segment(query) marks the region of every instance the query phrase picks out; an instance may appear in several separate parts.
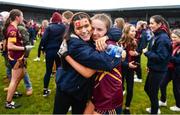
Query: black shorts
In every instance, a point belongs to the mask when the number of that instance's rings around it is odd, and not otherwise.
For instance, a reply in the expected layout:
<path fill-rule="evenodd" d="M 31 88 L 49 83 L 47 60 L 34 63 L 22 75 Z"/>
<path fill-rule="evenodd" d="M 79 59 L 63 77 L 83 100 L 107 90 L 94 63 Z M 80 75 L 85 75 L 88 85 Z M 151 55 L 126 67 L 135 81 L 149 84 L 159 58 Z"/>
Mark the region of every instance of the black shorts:
<path fill-rule="evenodd" d="M 24 68 L 25 67 L 24 60 L 9 60 L 9 63 L 12 69 Z"/>

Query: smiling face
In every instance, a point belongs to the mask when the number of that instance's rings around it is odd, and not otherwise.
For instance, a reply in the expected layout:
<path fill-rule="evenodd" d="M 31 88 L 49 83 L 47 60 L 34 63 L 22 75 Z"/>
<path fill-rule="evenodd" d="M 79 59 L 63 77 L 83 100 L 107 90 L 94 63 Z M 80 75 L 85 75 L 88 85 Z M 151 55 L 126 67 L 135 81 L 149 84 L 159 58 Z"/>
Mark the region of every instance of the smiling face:
<path fill-rule="evenodd" d="M 160 23 L 155 22 L 154 18 L 150 18 L 150 25 L 149 26 L 152 32 L 156 32 L 156 30 L 158 30 L 162 24 Z"/>
<path fill-rule="evenodd" d="M 93 19 L 92 22 L 93 33 L 92 38 L 94 40 L 96 40 L 104 36 L 107 32 L 107 28 L 105 22 L 102 21 L 98 19 Z"/>
<path fill-rule="evenodd" d="M 135 38 L 136 32 L 136 28 L 133 26 L 131 26 L 128 34 L 129 34 L 129 37 L 134 38 Z"/>
<path fill-rule="evenodd" d="M 76 34 L 82 39 L 85 41 L 89 41 L 91 37 L 92 33 L 92 28 L 90 23 L 88 19 L 86 18 L 82 18 L 82 19 L 74 21 L 73 25 L 74 23 L 74 28 L 75 34 Z"/>
<path fill-rule="evenodd" d="M 176 43 L 180 43 L 180 37 L 177 35 L 173 33 L 172 32 L 171 37 L 172 41 Z"/>
<path fill-rule="evenodd" d="M 21 11 L 20 16 L 16 16 L 16 21 L 19 23 L 17 24 L 21 24 L 23 22 L 24 18 L 23 17 L 23 13 Z"/>

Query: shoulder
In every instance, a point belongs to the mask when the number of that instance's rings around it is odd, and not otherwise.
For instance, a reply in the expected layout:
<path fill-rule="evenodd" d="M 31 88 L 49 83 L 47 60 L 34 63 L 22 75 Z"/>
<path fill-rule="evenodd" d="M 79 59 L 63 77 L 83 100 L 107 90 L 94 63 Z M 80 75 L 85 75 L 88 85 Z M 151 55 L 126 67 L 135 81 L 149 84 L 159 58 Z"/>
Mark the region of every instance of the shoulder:
<path fill-rule="evenodd" d="M 161 33 L 161 35 L 160 33 L 158 37 L 159 41 L 167 42 L 171 42 L 171 40 L 169 36 L 167 36 L 169 35 L 165 33 Z"/>
<path fill-rule="evenodd" d="M 120 29 L 113 27 L 109 29 L 107 33 L 107 35 L 110 39 L 115 41 L 119 41 L 119 40 L 121 37 L 122 33 Z"/>
<path fill-rule="evenodd" d="M 142 35 L 146 35 L 148 33 L 144 28 L 142 31 Z"/>
<path fill-rule="evenodd" d="M 166 38 L 170 39 L 167 33 L 164 32 L 158 35 L 158 36 L 161 40 L 168 39 Z"/>
<path fill-rule="evenodd" d="M 86 42 L 85 42 L 77 36 L 70 36 L 70 39 L 66 42 L 69 44 L 86 44 Z"/>
<path fill-rule="evenodd" d="M 62 24 L 53 23 L 51 24 L 47 27 L 47 30 L 58 31 L 60 31 L 65 30 L 65 26 Z"/>
<path fill-rule="evenodd" d="M 61 24 L 57 24 L 58 28 L 63 29 L 65 30 L 66 26 L 64 24 L 60 23 Z"/>
<path fill-rule="evenodd" d="M 63 27 L 66 27 L 65 24 L 61 23 L 59 24 L 57 24 Z"/>
<path fill-rule="evenodd" d="M 14 26 L 10 25 L 7 30 L 7 32 L 8 36 L 13 37 L 15 37 L 17 34 L 17 30 Z"/>
<path fill-rule="evenodd" d="M 12 31 L 16 31 L 17 33 L 17 29 L 12 25 L 9 25 L 7 29 L 7 31 L 10 31 L 8 32 Z"/>
<path fill-rule="evenodd" d="M 21 26 L 18 26 L 18 30 L 21 31 L 27 31 L 27 29 L 23 26 L 19 25 Z"/>
<path fill-rule="evenodd" d="M 81 39 L 76 37 L 72 37 L 72 35 L 68 41 L 67 40 L 68 48 L 73 50 L 82 49 L 89 49 L 86 47 L 89 47 L 89 44 Z"/>
<path fill-rule="evenodd" d="M 170 37 L 166 34 L 162 33 L 164 34 L 160 34 L 158 39 L 157 39 L 156 43 L 160 45 L 158 46 L 165 46 L 169 48 L 171 48 L 171 41 Z"/>

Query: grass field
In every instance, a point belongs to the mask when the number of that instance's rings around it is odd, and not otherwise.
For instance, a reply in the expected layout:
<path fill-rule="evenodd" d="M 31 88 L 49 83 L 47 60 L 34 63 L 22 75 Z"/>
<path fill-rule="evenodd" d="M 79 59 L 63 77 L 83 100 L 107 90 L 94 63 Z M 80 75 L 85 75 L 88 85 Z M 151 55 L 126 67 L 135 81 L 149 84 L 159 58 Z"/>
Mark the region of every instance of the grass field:
<path fill-rule="evenodd" d="M 39 42 L 39 41 L 34 45 L 36 46 L 32 51 L 30 56 L 28 60 L 28 71 L 33 87 L 33 95 L 28 97 L 25 93 L 26 93 L 25 87 L 23 82 L 22 80 L 17 90 L 23 93 L 23 96 L 17 99 L 14 99 L 14 101 L 19 103 L 23 105 L 19 108 L 14 110 L 9 110 L 4 108 L 4 103 L 6 99 L 6 92 L 3 91 L 4 87 L 8 87 L 8 84 L 4 82 L 5 75 L 5 71 L 4 60 L 2 56 L 0 56 L 0 114 L 51 114 L 53 110 L 53 106 L 55 93 L 55 79 L 53 76 L 50 81 L 49 88 L 51 89 L 51 93 L 49 97 L 44 98 L 42 95 L 43 91 L 43 79 L 45 71 L 45 64 L 43 61 L 44 57 L 45 56 L 41 55 L 41 61 L 39 62 L 33 62 L 33 60 L 37 55 L 37 49 Z M 134 92 L 134 94 L 131 105 L 131 113 L 134 114 L 147 114 L 145 110 L 145 108 L 149 107 L 150 106 L 150 102 L 148 96 L 145 94 L 144 89 L 144 85 L 146 77 L 146 70 L 145 72 L 146 64 L 146 59 L 143 55 L 142 60 L 142 65 L 143 71 L 142 69 L 143 77 L 143 83 L 135 83 Z M 166 107 L 162 107 L 161 109 L 161 113 L 164 114 L 180 114 L 180 112 L 173 112 L 169 110 L 169 107 L 174 105 L 175 103 L 173 94 L 172 89 L 172 84 L 171 82 L 168 86 L 167 91 L 167 96 L 168 106 Z"/>

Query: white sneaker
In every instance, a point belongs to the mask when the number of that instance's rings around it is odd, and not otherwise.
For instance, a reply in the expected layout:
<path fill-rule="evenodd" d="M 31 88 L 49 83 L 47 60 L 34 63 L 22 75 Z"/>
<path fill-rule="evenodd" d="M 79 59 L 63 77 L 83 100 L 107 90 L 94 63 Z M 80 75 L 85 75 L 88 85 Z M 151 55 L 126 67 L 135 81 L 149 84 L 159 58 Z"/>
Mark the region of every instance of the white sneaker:
<path fill-rule="evenodd" d="M 123 93 L 123 97 L 126 93 L 126 92 L 124 89 Z"/>
<path fill-rule="evenodd" d="M 37 57 L 32 61 L 40 61 L 40 59 L 41 58 Z"/>
<path fill-rule="evenodd" d="M 134 82 L 136 82 L 141 83 L 142 81 L 142 79 L 136 78 L 134 78 Z"/>
<path fill-rule="evenodd" d="M 134 79 L 138 77 L 136 76 L 138 75 L 134 74 Z"/>
<path fill-rule="evenodd" d="M 5 102 L 5 108 L 8 109 L 15 109 L 21 106 L 20 104 L 16 104 L 15 102 L 11 101 L 11 103 Z"/>
<path fill-rule="evenodd" d="M 43 97 L 46 97 L 50 95 L 51 91 L 50 89 L 44 89 L 43 93 Z"/>
<path fill-rule="evenodd" d="M 72 107 L 70 106 L 68 111 L 71 112 L 72 111 Z"/>
<path fill-rule="evenodd" d="M 151 108 L 146 108 L 146 112 L 151 113 Z M 159 108 L 158 110 L 158 114 L 161 114 L 161 112 Z"/>
<path fill-rule="evenodd" d="M 180 108 L 175 105 L 175 106 L 170 107 L 170 110 L 173 111 L 179 112 L 180 110 Z"/>
<path fill-rule="evenodd" d="M 163 101 L 159 100 L 159 106 L 162 107 L 166 107 L 167 105 L 167 101 L 165 102 L 161 102 Z"/>

